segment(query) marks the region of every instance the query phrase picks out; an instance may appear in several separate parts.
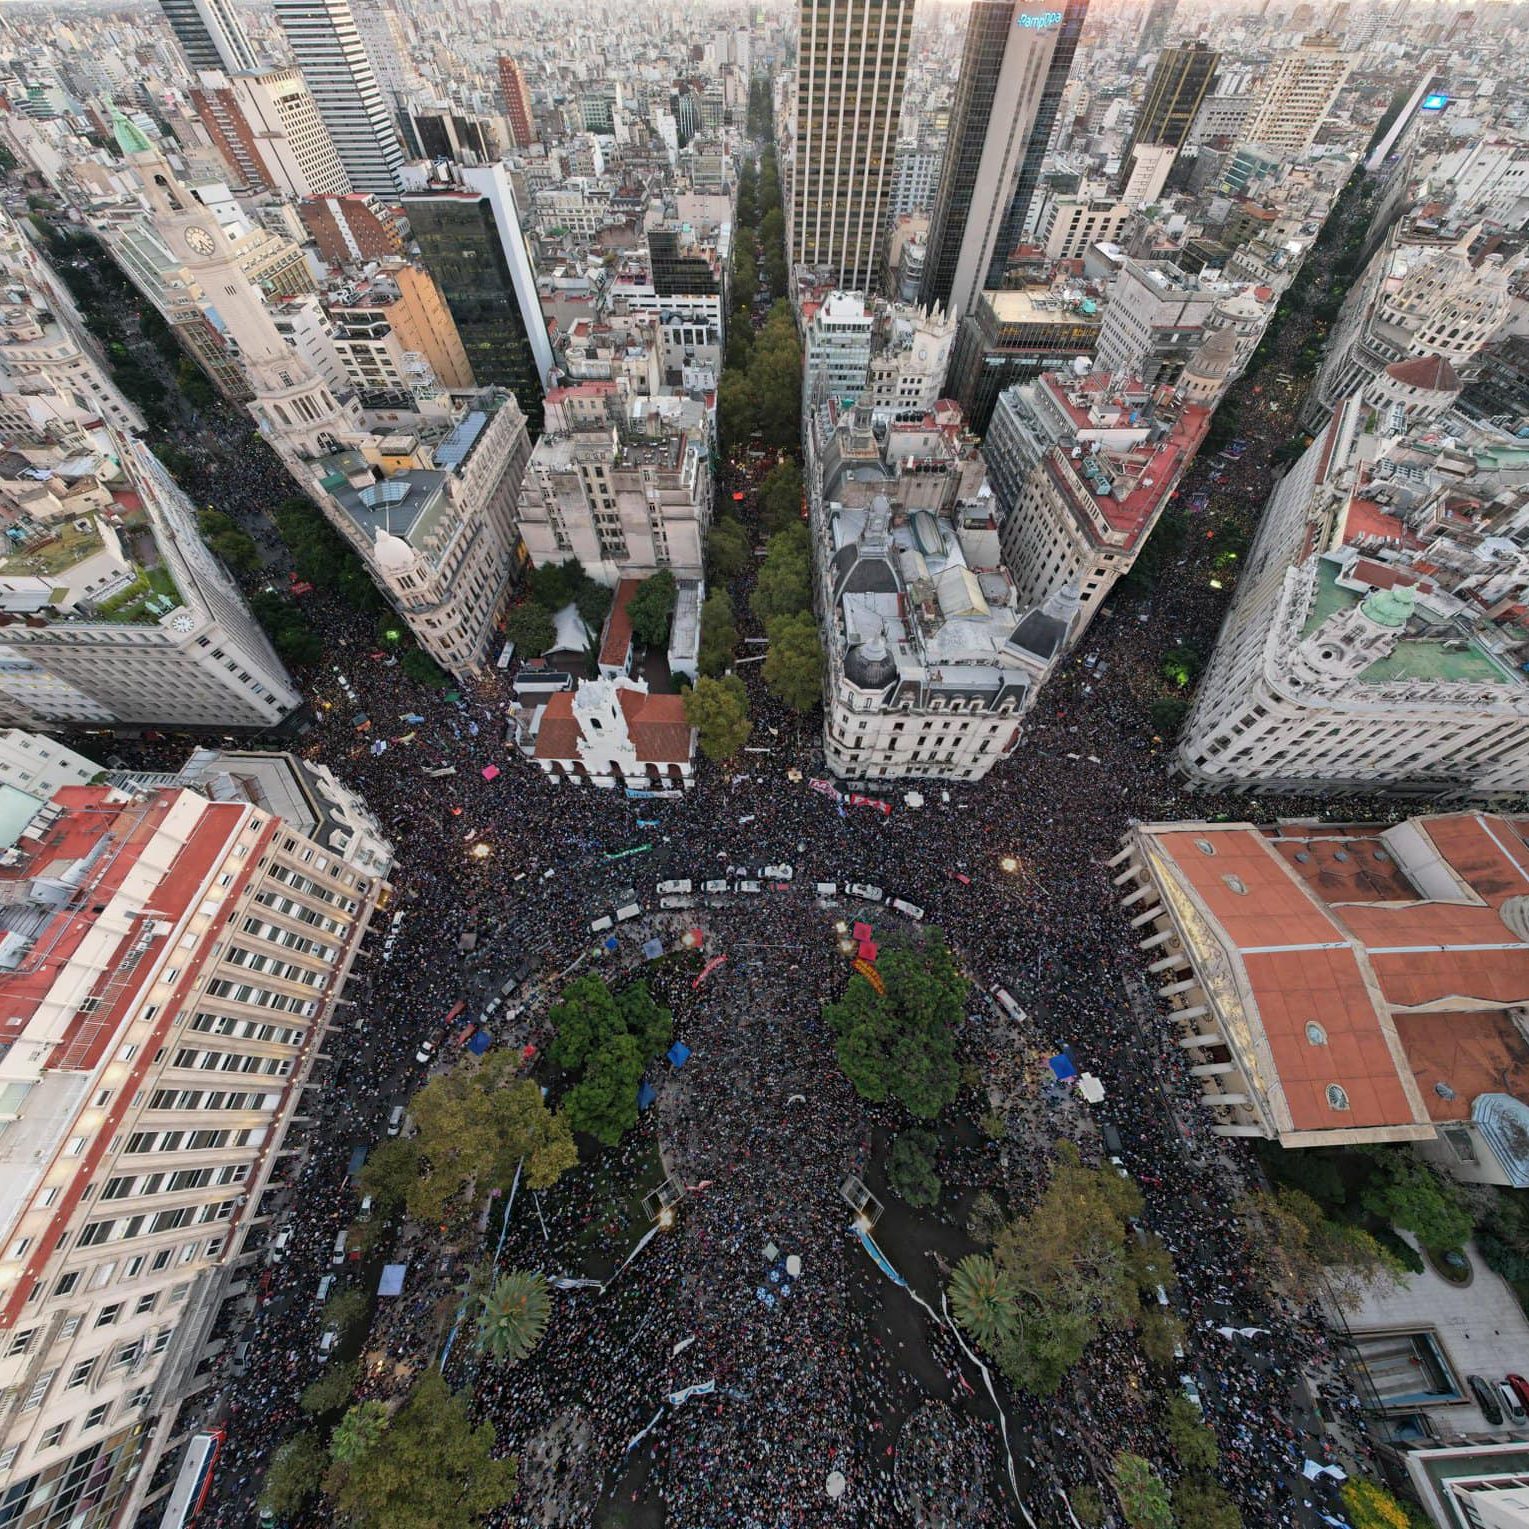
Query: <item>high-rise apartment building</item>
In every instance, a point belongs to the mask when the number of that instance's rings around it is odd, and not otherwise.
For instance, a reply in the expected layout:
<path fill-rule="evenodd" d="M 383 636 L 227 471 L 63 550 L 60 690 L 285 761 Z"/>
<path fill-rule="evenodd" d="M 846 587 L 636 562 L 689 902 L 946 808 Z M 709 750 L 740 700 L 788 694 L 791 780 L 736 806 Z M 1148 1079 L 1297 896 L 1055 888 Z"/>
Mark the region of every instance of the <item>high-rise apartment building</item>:
<path fill-rule="evenodd" d="M 1355 55 L 1341 51 L 1335 38 L 1321 35 L 1310 37 L 1275 63 L 1267 78 L 1259 106 L 1246 131 L 1246 140 L 1294 155 L 1302 154 L 1312 143 L 1357 62 Z"/>
<path fill-rule="evenodd" d="M 1186 46 L 1161 51 L 1121 163 L 1117 186 L 1123 188 L 1129 180 L 1137 149 L 1143 146 L 1168 145 L 1176 151 L 1183 148 L 1203 104 L 1210 91 L 1220 59 L 1219 53 L 1198 40 Z"/>
<path fill-rule="evenodd" d="M 478 384 L 505 387 L 514 392 L 535 436 L 540 433 L 545 388 L 553 366 L 552 352 L 515 196 L 504 164 L 461 169 L 462 188 L 408 196 L 402 199 L 422 261 L 436 280 L 450 310 Z"/>
<path fill-rule="evenodd" d="M 301 696 L 227 573 L 197 533 L 194 509 L 147 447 L 130 437 L 98 431 L 95 450 L 25 448 L 0 458 L 0 501 L 11 529 L 0 564 L 0 719 L 26 726 L 145 726 L 229 731 L 272 727 L 301 705 Z"/>
<path fill-rule="evenodd" d="M 212 70 L 228 72 L 256 69 L 259 65 L 232 0 L 160 0 L 161 8 L 193 72 Z"/>
<path fill-rule="evenodd" d="M 805 322 L 805 335 L 802 406 L 804 414 L 811 412 L 831 398 L 837 399 L 843 407 L 851 409 L 865 391 L 872 353 L 875 316 L 859 293 L 832 292 L 823 299 Z"/>
<path fill-rule="evenodd" d="M 1144 51 L 1160 48 L 1173 24 L 1178 6 L 1178 0 L 1151 0 L 1144 22 L 1139 47 Z"/>
<path fill-rule="evenodd" d="M 354 188 L 394 201 L 400 192 L 404 157 L 396 126 L 369 59 L 348 0 L 276 0 L 276 14 L 290 44 L 298 66 Z"/>
<path fill-rule="evenodd" d="M 191 93 L 198 115 L 221 153 L 239 173 L 247 189 L 281 191 L 300 198 L 341 195 L 351 190 L 348 176 L 304 80 L 296 69 L 273 69 L 230 75 L 204 71 Z"/>
<path fill-rule="evenodd" d="M 835 286 L 866 292 L 878 278 L 892 187 L 896 141 L 914 12 L 914 0 L 801 0 L 792 173 L 787 182 L 789 255 L 792 266 L 828 270 Z"/>
<path fill-rule="evenodd" d="M 286 1142 L 338 996 L 385 883 L 257 806 L 177 788 L 131 790 L 103 784 L 63 786 L 5 848 L 0 884 L 7 933 L 0 962 L 7 1012 L 0 1089 L 8 1103 L 0 1129 L 0 1392 L 0 1463 L 8 1516 L 15 1524 L 135 1522 L 183 1399 L 199 1387 L 215 1324 L 239 1273 L 252 1263 L 270 1222 L 262 1200 L 293 1152 Z"/>
<path fill-rule="evenodd" d="M 926 307 L 948 306 L 958 318 L 971 311 L 982 288 L 1001 286 L 1008 260 L 1023 231 L 1087 9 L 1087 0 L 1071 0 L 1060 10 L 1022 0 L 975 0 L 970 9 L 965 49 L 931 224 L 920 301 Z"/>
<path fill-rule="evenodd" d="M 537 140 L 531 101 L 523 70 L 515 58 L 501 55 L 498 60 L 498 74 L 508 120 L 515 147 L 525 149 Z"/>

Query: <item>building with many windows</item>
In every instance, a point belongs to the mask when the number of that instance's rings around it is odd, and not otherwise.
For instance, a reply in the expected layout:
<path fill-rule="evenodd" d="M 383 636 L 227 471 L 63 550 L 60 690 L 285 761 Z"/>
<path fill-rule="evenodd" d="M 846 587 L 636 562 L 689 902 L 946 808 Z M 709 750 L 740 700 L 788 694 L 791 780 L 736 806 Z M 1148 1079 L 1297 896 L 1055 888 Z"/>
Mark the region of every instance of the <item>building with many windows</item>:
<path fill-rule="evenodd" d="M 1132 135 L 1123 154 L 1115 189 L 1123 192 L 1132 175 L 1138 149 L 1164 145 L 1178 151 L 1184 147 L 1214 81 L 1221 55 L 1202 41 L 1160 51 L 1142 106 L 1133 125 Z"/>
<path fill-rule="evenodd" d="M 1528 517 L 1519 485 L 1524 453 L 1492 433 L 1477 441 L 1410 428 L 1400 399 L 1378 406 L 1367 393 L 1342 403 L 1326 429 L 1275 487 L 1241 571 L 1236 594 L 1180 735 L 1176 763 L 1189 780 L 1215 789 L 1393 793 L 1459 800 L 1516 799 L 1529 789 L 1529 633 L 1524 616 L 1529 588 Z"/>
<path fill-rule="evenodd" d="M 290 68 L 243 72 L 230 75 L 205 70 L 190 94 L 198 115 L 217 148 L 249 192 L 278 191 L 299 198 L 336 196 L 350 192 L 350 181 L 310 91 L 298 71 Z"/>
<path fill-rule="evenodd" d="M 514 146 L 519 149 L 527 148 L 536 141 L 536 131 L 530 96 L 522 67 L 514 57 L 502 56 L 498 60 L 498 75 Z"/>
<path fill-rule="evenodd" d="M 793 163 L 785 182 L 788 252 L 792 266 L 827 272 L 832 283 L 845 290 L 869 292 L 878 278 L 893 181 L 896 141 L 914 12 L 913 0 L 800 0 L 794 129 L 788 144 Z"/>
<path fill-rule="evenodd" d="M 586 399 L 599 410 L 576 410 L 567 430 L 549 428 L 532 451 L 519 498 L 517 532 L 535 567 L 575 558 L 593 578 L 614 588 L 623 577 L 640 579 L 666 568 L 680 581 L 703 578 L 705 541 L 713 510 L 708 407 L 702 402 L 678 397 L 636 398 L 620 404 L 609 390 Z M 549 409 L 565 415 L 563 393 L 585 393 L 582 388 L 555 391 L 549 398 Z"/>
<path fill-rule="evenodd" d="M 1267 77 L 1259 105 L 1245 131 L 1246 141 L 1267 146 L 1290 156 L 1303 154 L 1311 145 L 1357 62 L 1355 55 L 1341 51 L 1335 38 L 1314 34 L 1304 39 L 1300 46 L 1276 60 Z"/>
<path fill-rule="evenodd" d="M 201 70 L 237 71 L 257 69 L 258 62 L 232 0 L 160 0 L 161 8 L 194 74 Z"/>
<path fill-rule="evenodd" d="M 30 727 L 146 726 L 227 731 L 269 729 L 298 707 L 302 698 L 231 579 L 198 536 L 194 508 L 146 446 L 130 437 L 103 435 L 94 453 L 83 456 L 53 448 L 25 448 L 0 458 L 0 519 L 8 532 L 0 568 L 0 719 Z"/>
<path fill-rule="evenodd" d="M 264 1244 L 266 1189 L 294 1148 L 288 1138 L 339 994 L 385 883 L 246 801 L 212 801 L 186 788 L 62 787 L 0 853 L 0 900 L 5 904 L 0 973 L 7 997 L 0 1100 L 0 1460 L 8 1515 L 15 1524 L 133 1522 L 144 1504 L 181 1404 L 206 1385 L 215 1323 Z"/>

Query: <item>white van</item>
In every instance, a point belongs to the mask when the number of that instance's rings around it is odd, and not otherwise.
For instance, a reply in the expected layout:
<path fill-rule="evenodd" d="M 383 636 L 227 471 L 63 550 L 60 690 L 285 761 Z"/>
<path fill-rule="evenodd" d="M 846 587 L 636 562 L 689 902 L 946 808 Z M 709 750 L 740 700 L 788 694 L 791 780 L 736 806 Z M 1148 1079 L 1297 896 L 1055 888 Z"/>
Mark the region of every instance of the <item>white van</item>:
<path fill-rule="evenodd" d="M 833 881 L 820 881 L 815 883 L 815 892 L 818 897 L 833 898 L 838 895 L 838 883 Z"/>
<path fill-rule="evenodd" d="M 883 889 L 873 884 L 850 883 L 845 886 L 847 895 L 878 903 L 882 901 L 884 896 Z"/>
<path fill-rule="evenodd" d="M 661 895 L 682 895 L 691 893 L 693 886 L 692 881 L 688 878 L 662 881 L 657 884 L 657 892 Z"/>
<path fill-rule="evenodd" d="M 659 905 L 662 910 L 674 911 L 691 909 L 694 905 L 694 897 L 679 895 L 673 896 L 664 896 L 659 899 Z"/>
<path fill-rule="evenodd" d="M 751 879 L 744 879 L 736 882 L 734 890 L 741 894 L 753 895 L 762 893 L 762 887 L 759 881 Z"/>
<path fill-rule="evenodd" d="M 390 1113 L 387 1128 L 387 1135 L 392 1138 L 399 1135 L 406 1112 L 406 1105 L 398 1104 L 393 1107 Z"/>
<path fill-rule="evenodd" d="M 323 1332 L 319 1341 L 318 1351 L 320 1361 L 326 1361 L 338 1342 L 339 1334 L 336 1328 L 330 1327 Z"/>
<path fill-rule="evenodd" d="M 348 1236 L 348 1229 L 338 1233 L 334 1244 L 330 1261 L 332 1265 L 341 1265 L 345 1261 Z"/>
<path fill-rule="evenodd" d="M 329 1274 L 322 1277 L 318 1285 L 316 1303 L 322 1305 L 326 1302 L 332 1289 L 336 1282 L 336 1275 Z"/>
<path fill-rule="evenodd" d="M 598 934 L 613 928 L 614 920 L 610 915 L 605 915 L 591 921 L 590 932 Z"/>
<path fill-rule="evenodd" d="M 709 895 L 724 894 L 730 890 L 730 883 L 725 879 L 712 879 L 703 882 L 703 892 Z"/>
<path fill-rule="evenodd" d="M 895 896 L 890 899 L 889 905 L 895 910 L 915 921 L 923 921 L 925 917 L 925 910 L 920 906 Z"/>
<path fill-rule="evenodd" d="M 368 1220 L 373 1210 L 374 1200 L 372 1195 L 368 1194 L 363 1197 L 360 1203 L 357 1216 L 358 1221 Z"/>
<path fill-rule="evenodd" d="M 633 902 L 622 905 L 615 910 L 615 918 L 617 922 L 625 922 L 640 915 L 642 911 L 640 903 Z"/>
<path fill-rule="evenodd" d="M 1028 1015 L 1003 986 L 994 986 L 992 992 L 994 999 L 1009 1018 L 1018 1023 L 1027 1023 Z"/>

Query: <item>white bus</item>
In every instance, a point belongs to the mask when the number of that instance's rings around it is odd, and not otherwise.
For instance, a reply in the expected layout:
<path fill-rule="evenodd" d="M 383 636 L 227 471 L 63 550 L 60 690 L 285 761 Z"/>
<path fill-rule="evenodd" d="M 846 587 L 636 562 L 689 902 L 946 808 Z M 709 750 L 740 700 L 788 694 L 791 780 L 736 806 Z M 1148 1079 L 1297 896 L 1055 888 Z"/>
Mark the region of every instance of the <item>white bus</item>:
<path fill-rule="evenodd" d="M 189 1442 L 177 1477 L 160 1522 L 160 1529 L 183 1529 L 196 1521 L 210 1492 L 214 1467 L 219 1456 L 226 1436 L 225 1429 L 215 1428 L 196 1433 Z"/>

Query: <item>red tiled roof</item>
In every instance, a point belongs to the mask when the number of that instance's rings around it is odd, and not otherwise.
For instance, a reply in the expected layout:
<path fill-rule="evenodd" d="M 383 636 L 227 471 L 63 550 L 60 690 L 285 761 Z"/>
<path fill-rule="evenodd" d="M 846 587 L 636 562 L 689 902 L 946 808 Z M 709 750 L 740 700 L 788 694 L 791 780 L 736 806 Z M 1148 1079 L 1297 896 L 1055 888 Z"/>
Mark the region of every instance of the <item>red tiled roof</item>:
<path fill-rule="evenodd" d="M 632 637 L 632 625 L 627 606 L 641 581 L 634 579 L 621 579 L 618 584 L 613 601 L 599 655 L 599 664 L 611 666 L 624 666 L 628 659 Z"/>
<path fill-rule="evenodd" d="M 579 759 L 582 732 L 580 725 L 573 715 L 573 691 L 559 691 L 548 697 L 537 733 L 535 759 L 565 761 Z"/>
<path fill-rule="evenodd" d="M 1435 354 L 1389 364 L 1385 369 L 1387 376 L 1402 385 L 1429 391 L 1458 392 L 1463 385 L 1447 358 Z"/>
<path fill-rule="evenodd" d="M 619 699 L 638 760 L 645 763 L 685 763 L 691 758 L 691 727 L 685 719 L 683 697 L 676 695 L 643 695 L 637 691 L 621 690 Z"/>

